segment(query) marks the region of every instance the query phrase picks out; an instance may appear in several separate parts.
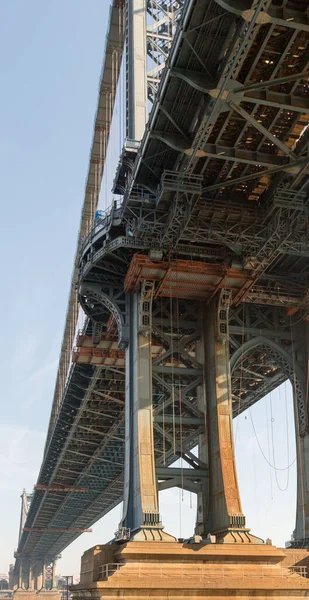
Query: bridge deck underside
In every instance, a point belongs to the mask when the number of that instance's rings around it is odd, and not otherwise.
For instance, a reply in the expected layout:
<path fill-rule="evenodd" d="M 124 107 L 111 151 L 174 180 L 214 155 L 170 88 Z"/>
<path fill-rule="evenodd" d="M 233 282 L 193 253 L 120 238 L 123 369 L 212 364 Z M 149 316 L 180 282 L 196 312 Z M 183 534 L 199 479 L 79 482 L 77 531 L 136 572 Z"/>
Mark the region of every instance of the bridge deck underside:
<path fill-rule="evenodd" d="M 166 71 L 163 75 L 158 98 L 151 115 L 150 123 L 141 146 L 132 176 L 137 187 L 155 190 L 165 169 L 179 170 L 192 164 L 192 171 L 203 176 L 204 196 L 197 204 L 194 217 L 181 235 L 181 242 L 232 246 L 235 252 L 246 236 L 251 239 L 263 216 L 258 201 L 262 193 L 280 184 L 284 175 L 283 169 L 291 164 L 306 150 L 307 133 L 296 143 L 309 121 L 309 109 L 302 113 L 289 107 L 294 95 L 306 102 L 308 91 L 307 82 L 290 82 L 281 85 L 275 101 L 257 94 L 241 101 L 241 112 L 237 98 L 232 98 L 236 109 L 216 102 L 201 86 L 201 79 L 216 81 L 230 59 L 237 37 L 243 34 L 244 20 L 226 11 L 213 0 L 198 0 L 186 9 L 186 30 L 179 33 L 172 50 L 174 72 Z M 26 527 L 72 527 L 87 528 L 121 501 L 124 457 L 124 373 L 123 366 L 74 363 L 71 368 L 62 401 L 38 479 L 39 484 L 54 483 L 89 487 L 89 493 L 35 491 L 26 522 Z M 308 49 L 308 32 L 287 25 L 283 27 L 273 22 L 255 28 L 235 66 L 234 78 L 242 85 L 306 70 L 309 66 Z M 232 380 L 235 416 L 287 379 L 287 374 L 264 353 L 253 348 L 246 356 L 247 379 L 242 377 L 236 365 Z M 263 281 L 264 288 L 279 281 L 301 295 L 307 284 L 306 258 L 290 248 L 288 239 L 284 251 L 273 260 Z M 71 543 L 79 534 L 24 532 L 19 543 L 18 553 L 39 557 L 45 555 L 55 556 Z M 231 321 L 231 354 L 238 351 L 244 337 L 254 335 L 253 330 L 268 331 L 273 327 L 272 319 L 259 306 L 251 323 L 252 332 L 244 332 L 241 305 Z M 162 436 L 158 427 L 155 431 L 156 460 L 158 465 L 162 464 Z M 291 332 L 280 325 L 276 335 L 290 342 Z M 300 229 L 298 250 L 302 252 L 308 243 Z M 192 448 L 197 440 L 187 426 L 188 445 Z M 185 80 L 184 72 L 196 74 L 194 86 Z M 129 211 L 138 205 L 133 195 L 126 200 Z M 160 208 L 163 223 L 169 206 L 165 199 Z M 274 138 L 284 141 L 290 153 L 281 151 Z M 292 3 L 300 11 L 307 9 L 307 2 Z M 171 450 L 165 458 L 168 465 L 176 459 Z M 307 173 L 302 169 L 296 182 L 298 186 Z M 280 166 L 280 171 L 272 175 L 263 172 Z M 249 219 L 247 233 L 240 226 Z M 274 135 L 271 140 L 265 130 Z M 289 9 L 290 2 L 283 3 Z"/>

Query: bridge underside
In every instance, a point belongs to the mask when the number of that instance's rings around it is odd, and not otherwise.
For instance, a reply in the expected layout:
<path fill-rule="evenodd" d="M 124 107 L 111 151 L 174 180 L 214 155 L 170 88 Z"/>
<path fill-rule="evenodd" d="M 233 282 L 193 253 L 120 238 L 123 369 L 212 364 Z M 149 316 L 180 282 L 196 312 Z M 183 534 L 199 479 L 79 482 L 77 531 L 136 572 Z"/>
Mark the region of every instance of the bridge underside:
<path fill-rule="evenodd" d="M 53 436 L 38 481 L 42 485 L 72 486 L 78 488 L 88 487 L 89 492 L 35 491 L 27 521 L 28 526 L 32 527 L 31 516 L 40 513 L 33 523 L 39 528 L 87 528 L 122 501 L 125 440 L 124 405 L 125 401 L 125 353 L 117 347 L 115 334 L 102 334 L 100 342 L 94 346 L 92 339 L 92 329 L 89 323 L 77 338 L 77 345 L 73 353 L 73 364 Z M 292 343 L 296 352 L 301 348 L 301 339 L 297 339 L 284 309 L 252 305 L 231 310 L 230 321 L 230 348 L 232 375 L 233 416 L 237 416 L 291 376 L 292 370 Z M 204 414 L 197 405 L 196 388 L 202 374 L 190 372 L 186 358 L 177 358 L 178 370 L 167 360 L 164 366 L 159 365 L 153 374 L 158 387 L 153 392 L 155 449 L 156 462 L 161 488 L 166 490 L 168 478 L 162 467 L 171 465 L 181 454 L 191 468 L 200 466 L 191 451 L 197 444 L 199 435 L 204 428 Z M 153 329 L 159 339 L 161 331 L 167 332 L 173 327 L 177 336 L 199 334 L 200 329 L 197 318 L 200 302 L 191 303 L 190 308 L 177 305 L 183 316 L 177 322 L 175 305 L 173 322 L 170 316 L 170 299 L 160 298 L 153 314 Z M 40 531 L 22 534 L 27 539 L 26 552 L 37 558 L 50 554 L 56 556 L 80 534 L 72 532 L 56 533 Z M 182 454 L 178 446 L 175 453 L 174 442 L 180 440 L 180 422 L 173 415 L 170 392 L 160 385 L 160 379 L 171 377 L 172 372 L 188 388 L 183 397 L 181 432 L 183 441 Z M 168 347 L 154 340 L 152 356 L 155 362 Z M 187 489 L 198 490 L 201 478 L 197 472 L 195 482 L 191 481 Z M 273 329 L 274 319 L 278 324 L 278 330 Z M 173 475 L 172 486 L 177 476 Z"/>
<path fill-rule="evenodd" d="M 237 1 L 198 0 L 185 2 L 181 22 L 170 51 L 168 68 L 164 70 L 144 138 L 139 146 L 127 144 L 117 172 L 114 191 L 123 195 L 122 209 L 114 209 L 94 227 L 82 245 L 79 277 L 81 305 L 90 319 L 78 338 L 72 365 L 38 479 L 40 485 L 87 487 L 88 492 L 35 490 L 16 557 L 56 556 L 80 534 L 73 529 L 86 529 L 120 502 L 123 496 L 123 474 L 125 455 L 125 349 L 128 344 L 127 297 L 136 294 L 146 282 L 152 286 L 151 341 L 154 453 L 159 489 L 179 484 L 179 472 L 166 469 L 181 455 L 191 469 L 181 484 L 201 495 L 207 477 L 204 461 L 191 453 L 205 432 L 205 414 L 199 394 L 203 373 L 200 348 L 202 313 L 225 288 L 231 292 L 228 341 L 231 370 L 232 416 L 236 416 L 288 379 L 292 382 L 297 410 L 297 432 L 307 445 L 306 381 L 307 365 L 308 258 L 307 191 L 309 106 L 308 101 L 308 45 L 307 2 L 284 2 L 280 7 L 270 1 L 239 8 Z"/>

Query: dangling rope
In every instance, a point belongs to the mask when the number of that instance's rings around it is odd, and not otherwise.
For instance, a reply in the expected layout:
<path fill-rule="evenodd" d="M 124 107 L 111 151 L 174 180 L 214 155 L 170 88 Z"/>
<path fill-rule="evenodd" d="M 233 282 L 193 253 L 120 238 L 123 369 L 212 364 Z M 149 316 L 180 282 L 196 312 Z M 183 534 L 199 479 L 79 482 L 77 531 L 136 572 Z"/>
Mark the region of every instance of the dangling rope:
<path fill-rule="evenodd" d="M 270 454 L 270 439 L 269 424 L 270 418 L 268 412 L 268 398 L 267 396 L 265 404 L 266 408 L 266 415 L 267 435 L 268 450 L 268 454 L 269 464 L 271 459 Z M 273 500 L 273 489 L 272 474 L 272 470 L 270 464 L 269 465 L 270 485 L 271 500 L 272 498 Z M 266 396 L 266 384 L 264 380 L 264 390 Z"/>
<path fill-rule="evenodd" d="M 272 394 L 270 393 L 270 404 L 271 426 L 271 434 L 272 452 L 272 456 L 273 462 L 275 466 L 275 477 L 277 486 L 279 490 L 283 492 L 288 489 L 289 481 L 289 465 L 287 471 L 287 479 L 286 486 L 282 488 L 279 483 L 275 457 L 274 436 L 274 424 L 275 420 L 273 416 L 272 403 Z M 287 436 L 287 440 L 288 466 L 289 464 L 289 443 L 288 434 L 287 411 L 287 403 L 286 405 L 286 418 Z M 281 401 L 281 391 L 279 387 L 280 399 Z"/>
<path fill-rule="evenodd" d="M 296 456 L 294 459 L 290 464 L 283 468 L 277 467 L 269 461 L 264 452 L 262 448 L 257 434 L 252 415 L 251 411 L 251 407 L 249 407 L 249 413 L 252 426 L 257 443 L 261 453 L 263 457 L 269 466 L 273 469 L 279 471 L 285 471 L 289 469 L 295 462 L 296 460 Z"/>

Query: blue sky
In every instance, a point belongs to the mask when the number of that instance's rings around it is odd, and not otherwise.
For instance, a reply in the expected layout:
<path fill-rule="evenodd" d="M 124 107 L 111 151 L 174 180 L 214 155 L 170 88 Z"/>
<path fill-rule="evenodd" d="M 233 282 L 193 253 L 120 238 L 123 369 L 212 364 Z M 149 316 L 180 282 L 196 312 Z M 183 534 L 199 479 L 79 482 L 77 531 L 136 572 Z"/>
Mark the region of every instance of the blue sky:
<path fill-rule="evenodd" d="M 41 460 L 52 399 L 79 220 L 84 190 L 105 38 L 109 0 L 9 0 L 0 4 L 0 57 L 1 85 L 0 105 L 1 257 L 2 294 L 0 298 L 2 322 L 0 355 L 2 391 L 0 427 L 0 523 L 1 531 L 0 554 L 0 573 L 7 570 L 17 544 L 20 508 L 20 495 L 24 487 L 30 492 L 36 479 Z M 271 537 L 275 543 L 281 544 L 290 537 L 294 525 L 295 503 L 295 464 L 291 467 L 288 489 L 283 492 L 278 489 L 274 475 L 260 453 L 249 416 L 242 415 L 237 426 L 237 450 L 240 484 L 247 521 L 254 534 Z M 190 535 L 194 521 L 195 499 L 176 490 L 162 493 L 161 511 L 167 530 L 176 535 Z M 64 554 L 58 566 L 62 574 L 78 573 L 80 556 L 85 549 L 110 539 L 119 521 L 121 507 L 117 507 L 108 518 L 95 525 L 92 534 L 83 534 Z M 284 394 L 283 390 L 273 394 L 274 419 L 274 445 L 277 465 L 283 467 L 287 464 Z M 252 410 L 259 441 L 267 454 L 269 450 L 269 398 Z M 292 427 L 291 393 L 288 388 L 290 433 L 290 463 L 295 455 Z M 286 487 L 286 472 L 279 472 L 279 486 Z"/>

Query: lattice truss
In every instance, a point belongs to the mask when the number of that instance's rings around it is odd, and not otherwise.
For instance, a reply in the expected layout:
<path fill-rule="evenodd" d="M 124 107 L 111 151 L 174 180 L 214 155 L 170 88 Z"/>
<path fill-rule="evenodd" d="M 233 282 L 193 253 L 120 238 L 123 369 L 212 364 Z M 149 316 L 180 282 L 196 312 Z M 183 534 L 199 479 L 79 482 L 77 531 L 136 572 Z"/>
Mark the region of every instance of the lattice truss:
<path fill-rule="evenodd" d="M 175 27 L 180 15 L 184 0 L 147 0 L 147 30 L 146 34 L 148 62 L 147 76 L 148 92 L 148 99 L 153 102 L 160 81 L 160 77 L 165 65 L 173 38 Z"/>
<path fill-rule="evenodd" d="M 192 464 L 191 448 L 197 443 L 198 435 L 204 431 L 205 423 L 202 411 L 197 407 L 197 388 L 202 385 L 202 367 L 197 358 L 197 346 L 200 335 L 198 324 L 198 303 L 187 303 L 183 301 L 160 298 L 154 304 L 152 323 L 152 343 L 154 351 L 153 366 L 153 395 L 155 446 L 156 462 L 158 466 L 163 466 L 180 457 Z"/>
<path fill-rule="evenodd" d="M 305 433 L 307 427 L 306 406 L 306 380 L 305 345 L 304 328 L 300 328 L 299 323 L 287 315 L 286 311 L 277 307 L 254 305 L 242 305 L 237 308 L 232 309 L 230 315 L 229 336 L 231 363 L 231 378 L 233 405 L 233 415 L 236 416 L 242 412 L 269 393 L 289 378 L 292 385 L 296 404 L 298 408 L 298 421 L 300 432 Z"/>

